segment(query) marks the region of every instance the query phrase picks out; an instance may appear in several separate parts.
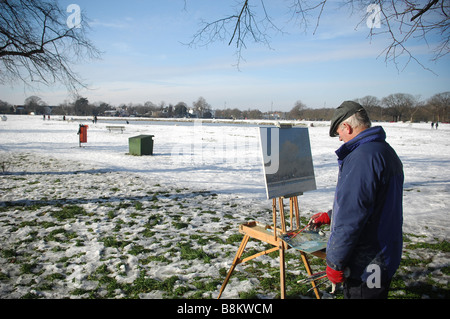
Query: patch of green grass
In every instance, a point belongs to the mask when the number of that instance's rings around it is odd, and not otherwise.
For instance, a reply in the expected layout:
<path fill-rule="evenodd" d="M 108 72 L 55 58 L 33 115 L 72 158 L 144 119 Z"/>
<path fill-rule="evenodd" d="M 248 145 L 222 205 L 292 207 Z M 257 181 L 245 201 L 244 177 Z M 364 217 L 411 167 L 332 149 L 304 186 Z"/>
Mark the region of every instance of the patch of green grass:
<path fill-rule="evenodd" d="M 128 241 L 124 241 L 118 240 L 114 237 L 113 236 L 109 236 L 107 237 L 106 237 L 101 240 L 104 244 L 105 247 L 122 248 L 130 244 L 132 242 Z"/>
<path fill-rule="evenodd" d="M 177 229 L 181 229 L 186 228 L 190 225 L 188 223 L 180 222 L 178 222 L 174 221 L 173 223 L 172 221 L 172 225 Z"/>
<path fill-rule="evenodd" d="M 70 240 L 75 238 L 78 237 L 76 233 L 72 232 L 70 232 L 62 228 L 57 229 L 53 230 L 44 238 L 47 241 L 66 242 L 70 241 Z"/>
<path fill-rule="evenodd" d="M 139 277 L 130 285 L 122 285 L 122 289 L 126 294 L 130 298 L 138 298 L 140 293 L 141 294 L 149 293 L 156 290 L 163 291 L 167 297 L 173 297 L 179 296 L 187 291 L 185 288 L 177 288 L 177 290 L 174 290 L 175 284 L 178 280 L 178 276 L 173 276 L 166 279 L 162 281 L 152 278 L 146 277 L 145 271 L 141 271 Z"/>
<path fill-rule="evenodd" d="M 109 210 L 111 211 L 108 211 L 107 215 L 109 219 L 114 219 L 115 217 L 115 211 L 113 210 Z"/>
<path fill-rule="evenodd" d="M 409 249 L 413 250 L 418 248 L 436 250 L 444 252 L 450 252 L 450 242 L 445 240 L 442 240 L 442 241 L 434 243 L 427 243 L 421 242 L 417 243 L 413 243 L 406 245 L 406 248 Z"/>
<path fill-rule="evenodd" d="M 6 281 L 10 279 L 10 278 L 6 273 L 0 272 L 0 281 Z"/>
<path fill-rule="evenodd" d="M 194 249 L 190 243 L 178 243 L 177 245 L 180 249 L 181 254 L 181 258 L 187 260 L 192 260 L 199 259 L 206 263 L 209 263 L 213 257 L 213 256 L 205 252 L 200 248 L 198 249 Z"/>
<path fill-rule="evenodd" d="M 155 279 L 151 278 L 149 278 L 146 276 L 144 271 L 141 271 L 140 275 L 126 290 L 128 294 L 129 295 L 137 297 L 137 294 L 150 292 L 154 290 L 159 290 L 161 282 Z"/>
<path fill-rule="evenodd" d="M 237 242 L 241 242 L 243 238 L 242 234 L 234 234 L 232 235 L 227 237 L 226 242 L 228 244 L 232 244 Z"/>
<path fill-rule="evenodd" d="M 35 269 L 37 265 L 36 263 L 22 263 L 20 266 L 20 272 L 23 274 L 33 274 L 33 272 Z"/>
<path fill-rule="evenodd" d="M 425 279 L 418 280 L 411 282 L 411 279 L 406 276 L 402 275 L 395 275 L 392 281 L 389 293 L 389 298 L 400 299 L 421 299 L 425 297 L 433 299 L 450 299 L 450 293 L 448 285 L 441 284 L 429 278 Z"/>
<path fill-rule="evenodd" d="M 54 273 L 50 275 L 48 275 L 45 279 L 45 280 L 52 281 L 58 280 L 62 280 L 66 278 L 66 276 L 60 273 Z"/>
<path fill-rule="evenodd" d="M 154 236 L 155 234 L 154 230 L 153 232 L 153 227 L 163 222 L 163 218 L 162 216 L 158 214 L 154 214 L 149 217 L 147 223 L 144 225 L 145 229 L 139 233 L 145 237 L 150 238 Z"/>
<path fill-rule="evenodd" d="M 207 237 L 196 234 L 192 234 L 194 235 L 190 235 L 190 239 L 195 240 L 197 244 L 202 245 L 206 244 L 210 241 L 209 240 Z"/>
<path fill-rule="evenodd" d="M 222 281 L 215 279 L 210 279 L 212 280 L 195 281 L 193 284 L 197 289 L 202 291 L 202 293 L 205 292 L 212 292 L 217 290 L 218 286 L 222 284 Z"/>
<path fill-rule="evenodd" d="M 27 293 L 20 298 L 21 299 L 39 299 L 43 297 L 39 297 L 37 294 L 30 292 L 28 293 Z"/>
<path fill-rule="evenodd" d="M 253 290 L 247 291 L 239 292 L 239 298 L 242 299 L 247 299 L 249 300 L 254 299 L 258 299 L 258 294 L 256 290 L 255 289 L 251 289 Z"/>
<path fill-rule="evenodd" d="M 137 255 L 146 253 L 150 252 L 150 250 L 145 248 L 144 246 L 140 245 L 135 245 L 127 252 L 130 253 L 130 254 L 135 256 Z"/>
<path fill-rule="evenodd" d="M 1 252 L 2 257 L 5 258 L 13 258 L 17 256 L 16 250 L 12 249 L 2 249 Z"/>
<path fill-rule="evenodd" d="M 57 224 L 53 222 L 43 221 L 40 223 L 40 227 L 41 226 L 45 228 L 49 228 L 52 227 L 57 226 Z"/>
<path fill-rule="evenodd" d="M 449 266 L 444 264 L 440 266 L 435 265 L 429 266 L 433 261 L 433 257 L 434 253 L 430 253 L 430 251 L 439 251 L 447 254 L 449 250 L 449 242 L 445 240 L 433 242 L 435 243 L 419 242 L 413 243 L 408 237 L 420 238 L 425 236 L 416 236 L 412 234 L 404 234 L 405 250 L 399 268 L 393 278 L 389 294 L 389 298 L 402 299 L 420 299 L 424 298 L 439 299 L 450 299 L 450 291 L 448 282 L 444 279 L 438 280 L 444 276 L 448 276 Z"/>
<path fill-rule="evenodd" d="M 145 237 L 150 238 L 152 238 L 155 234 L 155 232 L 151 230 L 152 229 L 146 227 L 145 230 L 141 231 L 142 232 L 138 233 Z"/>
<path fill-rule="evenodd" d="M 21 222 L 18 226 L 20 228 L 28 226 L 30 227 L 38 225 L 37 221 L 35 220 L 31 221 L 25 221 Z"/>
<path fill-rule="evenodd" d="M 82 207 L 75 205 L 66 205 L 61 208 L 61 210 L 54 212 L 51 213 L 51 216 L 55 218 L 59 221 L 64 221 L 68 219 L 72 219 L 80 215 L 85 215 L 86 211 Z"/>
<path fill-rule="evenodd" d="M 149 217 L 147 223 L 146 222 L 146 227 L 152 227 L 156 225 L 161 224 L 163 220 L 163 217 L 159 214 L 154 214 Z"/>
<path fill-rule="evenodd" d="M 146 258 L 142 259 L 139 260 L 140 263 L 144 265 L 145 265 L 152 261 L 163 262 L 169 263 L 171 261 L 165 257 L 161 255 L 157 255 L 159 256 L 147 256 Z"/>
<path fill-rule="evenodd" d="M 143 204 L 140 202 L 136 201 L 135 203 L 134 201 L 134 208 L 139 211 L 142 210 L 143 210 Z"/>

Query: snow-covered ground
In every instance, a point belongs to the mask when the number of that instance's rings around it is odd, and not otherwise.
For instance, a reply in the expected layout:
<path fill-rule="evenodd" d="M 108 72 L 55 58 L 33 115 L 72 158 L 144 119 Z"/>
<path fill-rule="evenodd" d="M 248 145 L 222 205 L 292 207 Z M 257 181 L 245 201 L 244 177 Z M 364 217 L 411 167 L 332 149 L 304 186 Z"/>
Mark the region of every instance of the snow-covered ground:
<path fill-rule="evenodd" d="M 239 124 L 199 121 L 140 121 L 136 119 L 101 118 L 93 125 L 91 118 L 69 117 L 64 121 L 57 115 L 46 121 L 40 116 L 8 116 L 7 121 L 0 121 L 0 163 L 5 174 L 1 175 L 0 200 L 0 241 L 3 253 L 0 257 L 0 273 L 6 278 L 15 278 L 14 283 L 0 277 L 0 298 L 23 296 L 30 288 L 31 274 L 39 273 L 38 281 L 64 271 L 64 278 L 53 282 L 59 289 L 33 289 L 33 293 L 46 298 L 63 298 L 76 288 L 88 291 L 96 286 L 91 275 L 104 263 L 120 283 L 132 283 L 142 273 L 162 281 L 174 275 L 178 276 L 177 285 L 186 284 L 197 278 L 220 278 L 219 269 L 230 267 L 237 245 L 236 241 L 232 246 L 226 239 L 236 234 L 240 223 L 254 219 L 271 225 L 271 202 L 266 198 L 259 141 L 258 126 L 263 121 L 249 121 Z M 448 207 L 450 185 L 450 124 L 440 124 L 438 129 L 431 129 L 430 123 L 373 123 L 385 127 L 388 141 L 396 151 L 404 164 L 405 177 L 404 194 L 404 232 L 420 236 L 422 241 L 440 241 L 448 239 L 450 222 Z M 300 214 L 305 217 L 331 208 L 337 175 L 337 164 L 334 152 L 341 144 L 338 139 L 328 137 L 329 122 L 297 122 L 309 127 L 317 189 L 299 197 Z M 194 235 L 208 239 L 192 246 L 216 257 L 213 264 L 196 263 L 182 258 L 183 243 Z M 154 136 L 154 156 L 128 156 L 128 138 L 142 134 Z M 82 206 L 87 214 L 55 224 L 55 217 L 60 207 L 69 203 Z M 242 282 L 232 276 L 223 297 L 235 298 L 240 291 L 251 290 L 255 279 Z M 14 264 L 14 257 L 18 260 L 28 254 L 41 254 L 28 273 Z M 77 133 L 80 122 L 88 125 L 88 141 L 80 147 Z M 118 232 L 113 227 L 119 227 L 123 245 L 108 245 L 105 240 Z M 449 254 L 435 254 L 433 263 L 449 265 Z M 156 216 L 160 221 L 152 224 L 152 236 L 139 235 L 148 228 L 150 216 Z M 159 259 L 143 264 L 141 258 L 150 252 Z M 67 232 L 59 231 L 59 240 L 48 238 L 60 225 Z M 106 127 L 112 125 L 125 126 L 125 130 L 109 132 Z M 277 267 L 278 260 L 263 256 L 258 258 Z M 52 223 L 36 232 L 33 225 L 47 221 Z M 79 245 L 69 245 L 69 234 L 76 234 Z M 148 249 L 139 255 L 129 254 L 133 247 Z M 159 298 L 162 294 L 144 293 L 138 297 Z M 37 205 L 34 211 L 20 209 L 24 206 Z M 60 262 L 64 255 L 71 263 Z M 217 296 L 218 291 L 212 291 L 212 298 Z M 119 207 L 124 201 L 131 204 Z"/>

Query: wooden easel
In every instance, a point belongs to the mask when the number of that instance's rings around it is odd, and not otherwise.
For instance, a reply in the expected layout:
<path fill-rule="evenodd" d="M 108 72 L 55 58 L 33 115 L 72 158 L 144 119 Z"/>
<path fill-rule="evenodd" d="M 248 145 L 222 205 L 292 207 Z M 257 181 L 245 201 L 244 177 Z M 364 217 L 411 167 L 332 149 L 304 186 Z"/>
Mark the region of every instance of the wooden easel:
<path fill-rule="evenodd" d="M 285 283 L 285 258 L 284 251 L 290 248 L 280 237 L 281 234 L 286 233 L 286 224 L 285 220 L 283 199 L 287 197 L 278 197 L 281 227 L 277 229 L 277 199 L 273 198 L 272 206 L 273 216 L 273 226 L 263 225 L 254 221 L 240 225 L 239 230 L 244 236 L 242 241 L 235 256 L 232 264 L 223 283 L 218 296 L 220 298 L 234 270 L 238 264 L 244 263 L 259 256 L 265 255 L 278 250 L 280 261 L 280 283 L 281 299 L 285 299 L 286 290 Z M 264 242 L 273 245 L 274 247 L 245 258 L 241 259 L 245 248 L 250 238 L 253 238 Z M 293 218 L 295 217 L 296 227 L 300 229 L 300 220 L 299 215 L 298 200 L 297 196 L 289 197 L 290 209 L 290 220 L 291 230 L 293 230 Z M 300 250 L 303 263 L 309 276 L 313 275 L 306 253 Z M 315 281 L 310 281 L 317 299 L 321 299 L 316 285 Z M 320 258 L 325 259 L 326 253 L 319 251 L 311 254 Z"/>

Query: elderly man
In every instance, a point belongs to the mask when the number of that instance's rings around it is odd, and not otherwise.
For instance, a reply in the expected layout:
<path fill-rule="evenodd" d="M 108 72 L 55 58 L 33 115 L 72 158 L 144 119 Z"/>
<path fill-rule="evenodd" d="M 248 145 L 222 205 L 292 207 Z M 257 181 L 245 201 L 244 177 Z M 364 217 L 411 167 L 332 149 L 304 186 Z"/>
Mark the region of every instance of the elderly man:
<path fill-rule="evenodd" d="M 400 263 L 402 251 L 402 197 L 404 177 L 402 163 L 393 149 L 385 140 L 387 135 L 381 126 L 371 127 L 371 122 L 364 108 L 358 103 L 351 101 L 345 101 L 337 108 L 331 121 L 330 136 L 337 136 L 345 143 L 336 151 L 339 165 L 339 174 L 335 194 L 333 209 L 327 213 L 320 213 L 313 216 L 310 223 L 316 227 L 331 223 L 331 232 L 327 247 L 327 276 L 332 283 L 344 283 L 344 298 L 387 298 L 391 280 Z"/>

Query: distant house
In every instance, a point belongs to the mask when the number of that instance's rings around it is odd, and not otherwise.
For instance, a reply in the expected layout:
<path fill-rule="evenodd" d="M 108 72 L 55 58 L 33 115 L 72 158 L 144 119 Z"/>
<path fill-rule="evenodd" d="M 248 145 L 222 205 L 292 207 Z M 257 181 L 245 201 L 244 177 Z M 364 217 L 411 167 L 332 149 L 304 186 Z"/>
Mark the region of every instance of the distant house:
<path fill-rule="evenodd" d="M 198 112 L 193 109 L 195 108 L 189 108 L 187 114 L 188 112 L 188 117 L 195 118 L 215 118 L 215 115 L 216 111 L 211 109 L 208 109 L 204 110 L 203 114 L 199 114 Z"/>
<path fill-rule="evenodd" d="M 14 113 L 19 114 L 24 114 L 25 110 L 25 107 L 22 105 L 15 105 L 13 106 L 14 112 Z"/>
<path fill-rule="evenodd" d="M 263 118 L 269 120 L 279 120 L 281 118 L 281 114 L 277 113 L 279 112 L 274 112 L 272 113 L 268 112 L 263 114 Z"/>
<path fill-rule="evenodd" d="M 192 108 L 188 108 L 188 112 L 187 112 L 189 117 L 193 118 L 197 118 L 198 116 L 197 112 Z"/>
<path fill-rule="evenodd" d="M 118 115 L 118 111 L 116 110 L 106 110 L 105 112 L 104 110 L 105 116 L 116 116 Z"/>

